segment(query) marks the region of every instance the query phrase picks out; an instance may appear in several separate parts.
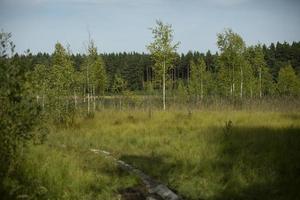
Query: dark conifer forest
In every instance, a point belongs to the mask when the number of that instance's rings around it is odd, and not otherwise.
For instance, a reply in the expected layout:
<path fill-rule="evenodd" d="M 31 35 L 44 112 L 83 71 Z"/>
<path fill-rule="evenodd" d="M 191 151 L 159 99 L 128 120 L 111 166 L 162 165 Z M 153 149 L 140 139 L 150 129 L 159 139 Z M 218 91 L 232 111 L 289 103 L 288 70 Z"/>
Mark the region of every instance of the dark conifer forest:
<path fill-rule="evenodd" d="M 153 69 L 152 71 L 153 61 L 148 53 L 129 52 L 117 52 L 115 53 L 108 53 L 100 54 L 104 61 L 108 79 L 107 91 L 113 93 L 112 90 L 113 81 L 116 74 L 120 74 L 127 84 L 126 89 L 133 91 L 141 91 L 145 89 L 147 81 L 153 81 Z M 273 84 L 277 83 L 278 75 L 281 68 L 290 65 L 295 70 L 296 74 L 300 74 L 300 42 L 287 43 L 287 42 L 280 43 L 280 41 L 269 45 L 261 45 L 263 52 L 265 62 L 268 69 L 272 76 Z M 183 80 L 186 84 L 190 73 L 190 64 L 192 60 L 195 61 L 200 58 L 204 59 L 206 66 L 206 70 L 215 76 L 220 68 L 218 63 L 219 55 L 217 52 L 212 52 L 208 50 L 207 52 L 190 51 L 186 53 L 177 54 L 176 62 L 174 63 L 174 67 L 169 73 L 173 81 Z M 50 67 L 51 65 L 52 54 L 46 53 L 40 53 L 34 54 L 28 53 L 24 55 L 15 54 L 14 59 L 20 59 L 24 62 L 28 62 L 31 66 L 35 66 L 37 64 L 41 64 Z M 76 70 L 80 71 L 86 58 L 86 54 L 71 54 L 70 56 Z M 172 87 L 176 87 L 176 83 Z"/>

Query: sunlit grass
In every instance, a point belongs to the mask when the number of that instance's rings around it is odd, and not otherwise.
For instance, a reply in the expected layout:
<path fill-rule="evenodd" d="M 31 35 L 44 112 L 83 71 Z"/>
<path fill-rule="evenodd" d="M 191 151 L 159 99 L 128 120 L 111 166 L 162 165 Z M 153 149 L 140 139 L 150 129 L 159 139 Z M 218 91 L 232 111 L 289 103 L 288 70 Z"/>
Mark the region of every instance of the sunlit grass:
<path fill-rule="evenodd" d="M 114 156 L 136 166 L 155 178 L 160 180 L 187 199 L 295 199 L 299 197 L 300 178 L 298 174 L 300 167 L 300 114 L 296 113 L 241 111 L 225 111 L 221 112 L 155 111 L 150 117 L 149 113 L 137 110 L 125 111 L 103 110 L 96 114 L 95 118 L 83 120 L 75 128 L 67 129 L 52 130 L 47 142 L 41 146 L 35 146 L 31 148 L 25 166 L 26 177 L 38 181 L 40 185 L 48 189 L 44 195 L 51 199 L 116 199 L 120 188 L 128 187 L 138 184 L 134 178 L 126 174 L 121 174 L 117 167 L 110 161 L 100 156 L 94 155 L 87 150 L 91 148 L 103 149 L 112 152 Z M 230 121 L 230 126 L 224 125 Z"/>

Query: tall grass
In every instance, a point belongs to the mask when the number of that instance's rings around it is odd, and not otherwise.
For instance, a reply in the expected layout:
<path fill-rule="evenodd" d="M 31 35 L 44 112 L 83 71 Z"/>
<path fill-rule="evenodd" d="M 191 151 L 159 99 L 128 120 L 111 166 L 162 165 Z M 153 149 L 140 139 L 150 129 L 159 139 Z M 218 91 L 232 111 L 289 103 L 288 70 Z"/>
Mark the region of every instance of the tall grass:
<path fill-rule="evenodd" d="M 140 110 L 127 110 L 103 109 L 96 114 L 94 119 L 83 120 L 73 129 L 53 129 L 46 143 L 40 146 L 32 146 L 25 160 L 25 164 L 20 171 L 23 184 L 29 184 L 31 190 L 20 190 L 17 194 L 29 194 L 39 199 L 120 199 L 118 192 L 120 189 L 137 185 L 138 181 L 133 177 L 120 171 L 111 161 L 87 151 L 91 148 L 97 148 L 109 151 L 115 156 L 137 167 L 166 184 L 186 199 L 300 199 L 300 175 L 300 116 L 299 112 L 227 111 L 203 111 L 195 110 L 189 111 L 179 110 L 163 112 L 155 111 L 151 114 Z"/>
<path fill-rule="evenodd" d="M 88 151 L 82 151 L 78 149 L 50 146 L 46 145 L 33 146 L 29 147 L 29 151 L 23 159 L 22 165 L 17 169 L 14 175 L 19 178 L 17 183 L 9 183 L 11 188 L 10 196 L 5 198 L 16 199 L 76 199 L 80 200 L 85 199 L 119 199 L 118 190 L 120 188 L 129 187 L 137 183 L 136 179 L 125 174 L 120 171 L 115 164 L 108 160 L 92 154 Z"/>

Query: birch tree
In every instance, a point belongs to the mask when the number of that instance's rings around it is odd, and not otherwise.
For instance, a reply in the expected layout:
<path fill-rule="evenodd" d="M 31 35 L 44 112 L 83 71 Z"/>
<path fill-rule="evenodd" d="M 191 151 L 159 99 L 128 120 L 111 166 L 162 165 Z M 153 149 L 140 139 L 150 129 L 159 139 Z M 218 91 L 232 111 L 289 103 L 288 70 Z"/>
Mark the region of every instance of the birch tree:
<path fill-rule="evenodd" d="M 96 94 L 101 95 L 103 95 L 106 88 L 107 82 L 106 73 L 103 60 L 102 59 L 100 55 L 98 54 L 97 49 L 92 39 L 89 42 L 88 49 L 88 53 L 85 64 L 84 64 L 83 68 L 83 72 L 85 75 L 87 96 L 88 110 L 88 115 L 90 112 L 90 104 L 91 104 L 90 100 L 92 99 L 93 103 L 93 111 L 95 111 L 96 107 Z"/>
<path fill-rule="evenodd" d="M 279 72 L 277 86 L 278 90 L 280 95 L 284 96 L 299 96 L 300 94 L 300 80 L 297 76 L 295 72 L 295 71 L 290 64 L 286 66 L 281 68 Z"/>
<path fill-rule="evenodd" d="M 217 34 L 217 44 L 220 51 L 221 52 L 220 57 L 220 62 L 222 74 L 219 78 L 226 78 L 229 83 L 229 88 L 225 88 L 228 90 L 229 89 L 231 97 L 236 97 L 236 86 L 239 82 L 240 86 L 240 97 L 243 98 L 244 76 L 244 59 L 245 43 L 241 37 L 236 33 L 234 33 L 231 29 L 227 29 L 222 33 Z"/>
<path fill-rule="evenodd" d="M 274 94 L 274 87 L 273 83 L 272 76 L 270 73 L 265 60 L 263 50 L 260 44 L 255 46 L 252 46 L 247 48 L 246 57 L 252 68 L 254 79 L 254 83 L 252 88 L 253 90 L 254 95 L 259 97 L 260 98 L 267 94 Z"/>
<path fill-rule="evenodd" d="M 155 63 L 154 68 L 154 70 L 157 75 L 161 80 L 162 86 L 163 109 L 164 111 L 166 108 L 166 75 L 167 73 L 173 66 L 174 61 L 176 57 L 176 51 L 179 45 L 179 43 L 178 42 L 174 44 L 173 43 L 173 30 L 171 25 L 167 24 L 165 24 L 161 21 L 157 20 L 156 25 L 153 29 L 152 27 L 151 29 L 153 36 L 154 41 L 147 46 L 147 48 L 149 51 Z"/>
<path fill-rule="evenodd" d="M 203 58 L 199 58 L 196 62 L 192 61 L 191 60 L 190 75 L 189 88 L 191 93 L 196 96 L 196 100 L 198 101 L 199 99 L 199 95 L 201 100 L 203 99 L 205 91 L 207 88 L 208 81 L 209 77 L 208 73 L 206 70 L 206 66 L 205 62 Z"/>
<path fill-rule="evenodd" d="M 72 86 L 74 85 L 74 75 L 75 73 L 73 64 L 67 52 L 63 46 L 59 42 L 55 46 L 55 50 L 52 57 L 52 64 L 50 74 L 49 72 L 50 79 L 49 83 L 50 89 L 49 95 L 51 100 L 52 106 L 51 112 L 54 112 L 54 117 L 55 121 L 63 124 L 68 125 L 72 124 L 74 117 L 75 110 L 73 104 L 70 104 L 69 99 L 72 96 L 73 90 Z"/>
<path fill-rule="evenodd" d="M 123 79 L 120 73 L 119 72 L 115 74 L 113 81 L 112 87 L 112 91 L 116 93 L 121 93 L 125 90 L 127 86 L 127 82 Z"/>
<path fill-rule="evenodd" d="M 36 95 L 36 97 L 37 103 L 41 103 L 43 111 L 45 108 L 45 104 L 46 98 L 49 92 L 49 81 L 50 81 L 48 76 L 49 74 L 49 69 L 47 69 L 45 65 L 41 64 L 37 64 L 35 67 L 33 72 L 32 75 L 31 85 L 32 89 Z M 41 98 L 41 102 L 39 102 L 40 100 Z"/>

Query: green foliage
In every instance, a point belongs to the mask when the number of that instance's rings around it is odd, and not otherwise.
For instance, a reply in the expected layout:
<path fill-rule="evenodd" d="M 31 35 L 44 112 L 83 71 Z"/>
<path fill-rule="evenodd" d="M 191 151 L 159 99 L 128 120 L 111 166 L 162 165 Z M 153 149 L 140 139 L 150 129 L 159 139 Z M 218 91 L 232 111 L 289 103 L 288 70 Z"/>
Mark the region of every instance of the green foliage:
<path fill-rule="evenodd" d="M 73 123 L 74 119 L 74 114 L 75 110 L 74 105 L 70 101 L 69 96 L 73 94 L 74 76 L 74 67 L 69 55 L 63 46 L 59 42 L 55 46 L 55 50 L 52 57 L 52 64 L 51 69 L 49 74 L 50 78 L 49 85 L 49 91 L 48 95 L 49 101 L 49 112 L 51 112 L 53 118 L 55 123 L 69 126 Z"/>
<path fill-rule="evenodd" d="M 212 92 L 212 88 L 211 83 L 212 82 L 211 78 L 211 74 L 208 70 L 207 72 L 207 67 L 203 58 L 200 58 L 195 61 L 197 62 L 191 61 L 190 79 L 189 82 L 189 90 L 191 94 L 191 95 L 196 96 L 197 101 L 199 98 L 200 97 L 202 99 L 211 92 Z"/>
<path fill-rule="evenodd" d="M 83 72 L 86 76 L 86 82 L 88 91 L 96 90 L 94 91 L 98 94 L 103 95 L 105 90 L 107 86 L 107 82 L 106 73 L 104 66 L 104 63 L 101 56 L 97 54 L 97 49 L 95 46 L 93 41 L 90 41 L 88 48 L 88 54 L 86 60 L 86 62 L 83 68 Z"/>
<path fill-rule="evenodd" d="M 222 88 L 223 95 L 235 97 L 240 95 L 242 97 L 243 92 L 242 88 L 244 75 L 243 73 L 243 69 L 246 64 L 245 63 L 244 55 L 245 49 L 245 43 L 241 37 L 236 33 L 235 33 L 230 29 L 226 29 L 224 32 L 217 35 L 217 41 L 218 47 L 221 52 L 219 60 L 220 70 L 219 79 L 220 83 L 219 83 Z M 237 90 L 240 85 L 240 91 Z"/>
<path fill-rule="evenodd" d="M 116 75 L 115 73 L 114 82 L 113 80 L 112 90 L 116 93 L 121 93 L 126 89 L 127 85 L 127 83 L 118 72 Z"/>
<path fill-rule="evenodd" d="M 148 46 L 147 47 L 152 57 L 155 62 L 154 69 L 159 78 L 162 78 L 163 74 L 165 74 L 170 68 L 174 67 L 173 62 L 175 61 L 176 55 L 176 51 L 179 45 L 179 43 L 172 44 L 173 40 L 173 31 L 171 25 L 165 24 L 161 21 L 156 21 L 156 27 L 152 28 L 152 32 L 154 41 Z"/>
<path fill-rule="evenodd" d="M 293 69 L 291 65 L 288 65 L 280 69 L 278 79 L 277 87 L 280 95 L 295 96 L 299 96 L 300 94 L 300 80 L 297 76 L 294 69 Z"/>
<path fill-rule="evenodd" d="M 156 27 L 152 28 L 152 32 L 154 41 L 148 46 L 147 47 L 152 57 L 155 62 L 154 69 L 155 75 L 156 73 L 156 78 L 161 81 L 162 85 L 163 93 L 163 108 L 165 111 L 166 105 L 166 100 L 165 102 L 166 96 L 166 74 L 170 69 L 174 67 L 173 63 L 174 63 L 176 56 L 176 51 L 179 45 L 179 43 L 173 44 L 175 45 L 172 44 L 173 40 L 173 31 L 171 25 L 166 24 L 166 25 L 161 21 L 157 20 L 159 21 L 156 21 Z"/>
<path fill-rule="evenodd" d="M 255 45 L 257 46 L 247 48 L 246 57 L 252 68 L 253 79 L 251 81 L 251 92 L 254 94 L 250 96 L 253 96 L 260 97 L 268 95 L 273 95 L 275 91 L 274 90 L 274 85 L 271 74 L 270 75 L 269 69 L 267 66 L 266 61 L 264 57 L 263 49 L 262 49 L 261 45 Z"/>
<path fill-rule="evenodd" d="M 178 83 L 176 94 L 179 101 L 179 103 L 183 104 L 187 103 L 188 99 L 188 90 L 183 81 L 181 80 L 179 80 Z"/>
<path fill-rule="evenodd" d="M 9 177 L 12 170 L 14 170 L 14 164 L 27 141 L 34 137 L 34 129 L 39 120 L 40 108 L 36 103 L 34 97 L 32 97 L 28 86 L 28 77 L 29 65 L 21 65 L 20 60 L 8 58 L 9 56 L 9 48 L 15 47 L 14 46 L 10 39 L 11 35 L 6 33 L 1 32 L 0 35 L 1 50 L 0 65 L 0 80 L 1 84 L 0 89 L 0 102 L 1 106 L 0 113 L 0 194 L 2 197 L 3 187 L 3 180 Z M 7 43 L 11 45 L 6 46 Z M 13 52 L 13 49 L 10 50 Z"/>
<path fill-rule="evenodd" d="M 153 85 L 151 81 L 149 81 L 145 83 L 145 91 L 146 91 L 148 95 L 153 95 L 154 94 L 154 90 Z"/>

